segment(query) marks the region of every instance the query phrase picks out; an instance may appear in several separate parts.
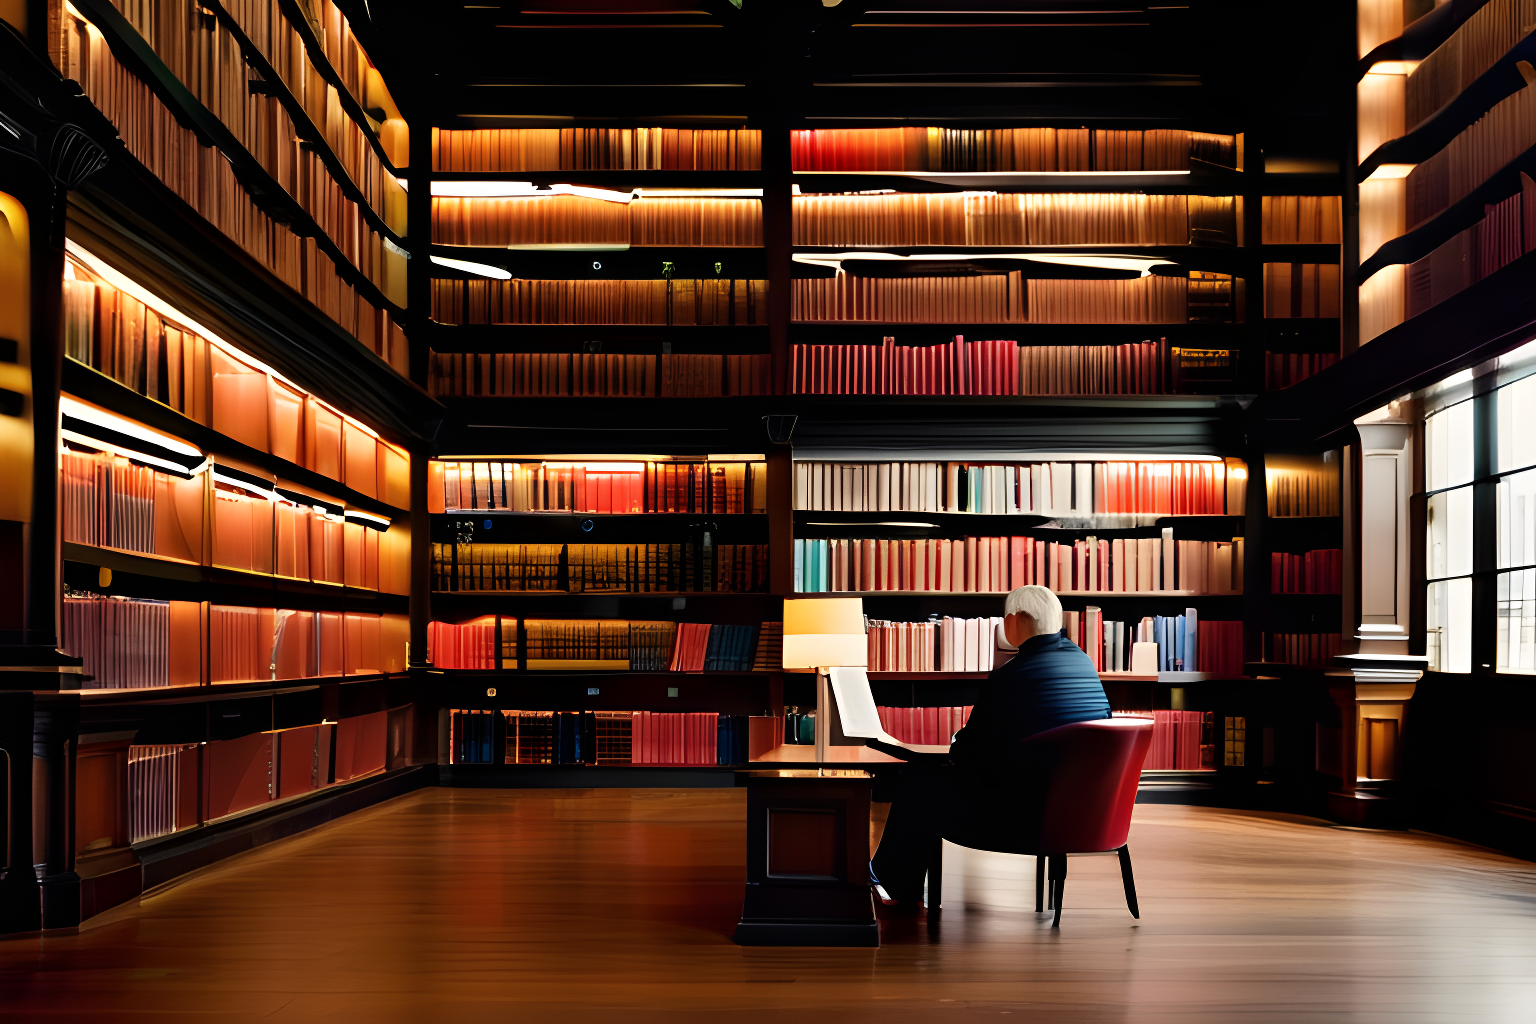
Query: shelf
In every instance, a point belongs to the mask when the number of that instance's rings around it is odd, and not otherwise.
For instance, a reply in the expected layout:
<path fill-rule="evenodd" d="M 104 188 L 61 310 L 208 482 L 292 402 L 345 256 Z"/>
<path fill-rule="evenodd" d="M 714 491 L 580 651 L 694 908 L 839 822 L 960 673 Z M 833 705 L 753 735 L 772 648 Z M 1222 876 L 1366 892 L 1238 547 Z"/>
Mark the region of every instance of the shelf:
<path fill-rule="evenodd" d="M 290 483 L 340 500 L 349 506 L 397 521 L 408 520 L 411 511 L 390 505 L 305 468 L 246 445 L 193 420 L 155 400 L 139 394 L 116 380 L 67 356 L 63 361 L 62 392 L 92 402 L 121 415 L 184 440 L 213 456 L 223 455 L 258 466 Z"/>
<path fill-rule="evenodd" d="M 767 255 L 763 247 L 635 246 L 622 250 L 550 251 L 514 249 L 496 246 L 459 246 L 434 243 L 431 247 L 432 256 L 491 265 L 508 271 L 514 278 L 569 280 L 662 280 L 663 262 L 672 262 L 674 280 L 712 279 L 761 280 L 767 276 Z M 431 265 L 432 277 L 477 280 L 480 276 L 438 264 Z"/>
<path fill-rule="evenodd" d="M 287 223 L 296 235 L 312 237 L 335 266 L 337 274 L 377 308 L 397 314 L 402 311 L 384 296 L 381 289 L 364 275 L 294 197 L 290 195 L 244 147 L 231 130 L 188 91 L 126 19 L 106 0 L 81 0 L 77 7 L 104 36 L 115 57 L 131 72 L 141 77 L 182 123 L 192 127 L 203 140 L 219 149 L 235 170 L 235 174 L 257 207 L 278 221 Z"/>
<path fill-rule="evenodd" d="M 410 601 L 407 596 L 171 560 L 157 556 L 66 542 L 62 542 L 63 583 L 74 589 L 161 600 L 191 600 L 251 607 L 296 607 L 301 610 L 341 610 L 406 613 Z M 113 575 L 109 587 L 101 587 L 98 569 L 109 569 Z"/>
<path fill-rule="evenodd" d="M 1518 61 L 1536 59 L 1536 33 L 1523 39 L 1448 102 L 1403 135 L 1383 143 L 1360 163 L 1356 180 L 1365 181 L 1380 165 L 1393 163 L 1420 164 L 1445 147 L 1458 135 L 1477 121 L 1496 104 L 1527 85 L 1516 66 Z"/>
<path fill-rule="evenodd" d="M 1401 35 L 1381 43 L 1356 63 L 1357 77 L 1363 77 L 1375 63 L 1382 61 L 1419 60 L 1427 57 L 1481 8 L 1487 0 L 1474 0 L 1469 3 L 1448 3 L 1439 5 L 1406 26 Z"/>
<path fill-rule="evenodd" d="M 220 0 L 208 0 L 207 6 L 237 43 L 247 64 L 254 68 L 286 110 L 304 144 L 318 155 L 346 197 L 354 203 L 374 231 L 401 246 L 405 238 L 389 228 L 381 213 L 374 209 L 337 154 L 332 151 L 322 128 L 314 123 L 310 115 L 263 53 L 248 37 L 242 27 Z M 360 128 L 373 147 L 386 174 L 396 175 L 372 131 L 364 124 Z M 338 96 L 348 96 L 347 90 L 337 84 Z"/>
<path fill-rule="evenodd" d="M 1112 536 L 1157 537 L 1163 528 L 1174 528 L 1178 539 L 1228 539 L 1242 535 L 1245 517 L 1209 515 L 1170 516 L 1157 513 L 1064 517 L 1059 519 L 1033 513 L 991 514 L 960 512 L 871 511 L 864 512 L 797 510 L 792 511 L 798 537 L 819 539 L 824 536 L 843 536 L 850 530 L 876 531 L 882 536 L 931 536 L 936 531 L 957 536 L 1029 535 L 1039 539 L 1063 538 L 1067 534 L 1100 533 Z M 1137 525 L 1120 525 L 1113 520 L 1145 520 Z M 884 525 L 892 522 L 933 525 Z M 1103 525 L 1091 521 L 1104 516 Z"/>
<path fill-rule="evenodd" d="M 656 680 L 669 681 L 709 679 L 758 679 L 782 673 L 782 669 L 705 671 L 697 672 L 676 672 L 660 670 L 602 669 L 598 668 L 561 670 L 547 669 L 519 669 L 511 668 L 470 670 L 428 668 L 428 674 L 448 677 L 453 680 L 504 680 L 508 682 L 598 678 L 609 678 L 636 681 Z"/>
<path fill-rule="evenodd" d="M 1532 146 L 1508 162 L 1469 193 L 1427 220 L 1383 244 L 1359 266 L 1358 280 L 1362 283 L 1387 266 L 1412 263 L 1426 256 L 1459 233 L 1485 219 L 1487 206 L 1496 204 L 1521 191 L 1520 173 L 1536 174 L 1536 146 Z"/>

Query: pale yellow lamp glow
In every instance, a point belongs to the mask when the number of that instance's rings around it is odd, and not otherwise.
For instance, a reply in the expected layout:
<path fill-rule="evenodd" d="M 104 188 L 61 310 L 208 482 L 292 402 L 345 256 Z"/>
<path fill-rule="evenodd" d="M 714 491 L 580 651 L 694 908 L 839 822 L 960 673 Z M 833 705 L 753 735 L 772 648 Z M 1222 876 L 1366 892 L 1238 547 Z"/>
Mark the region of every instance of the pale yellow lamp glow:
<path fill-rule="evenodd" d="M 868 652 L 861 598 L 826 598 L 822 599 L 788 599 L 784 601 L 783 667 L 787 669 L 809 669 L 831 667 L 867 667 Z"/>

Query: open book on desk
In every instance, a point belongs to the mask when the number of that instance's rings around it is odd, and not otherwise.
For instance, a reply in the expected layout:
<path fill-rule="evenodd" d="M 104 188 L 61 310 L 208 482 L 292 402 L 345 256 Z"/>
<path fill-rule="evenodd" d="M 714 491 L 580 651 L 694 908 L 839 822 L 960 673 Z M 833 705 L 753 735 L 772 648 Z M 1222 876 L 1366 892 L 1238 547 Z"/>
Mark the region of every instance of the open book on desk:
<path fill-rule="evenodd" d="M 827 671 L 832 698 L 831 745 L 853 745 L 858 742 L 906 761 L 946 759 L 950 749 L 948 744 L 911 744 L 903 742 L 890 735 L 882 726 L 872 694 L 866 668 L 833 667 Z"/>

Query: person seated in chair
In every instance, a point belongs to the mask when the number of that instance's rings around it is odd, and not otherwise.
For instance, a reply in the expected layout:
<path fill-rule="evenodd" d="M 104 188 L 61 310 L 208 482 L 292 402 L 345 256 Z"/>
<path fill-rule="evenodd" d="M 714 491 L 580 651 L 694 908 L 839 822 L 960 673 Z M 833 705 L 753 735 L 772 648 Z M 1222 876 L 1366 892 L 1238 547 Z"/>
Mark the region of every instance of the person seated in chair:
<path fill-rule="evenodd" d="M 921 900 L 925 872 L 934 844 L 943 838 L 985 846 L 987 834 L 1014 834 L 1031 826 L 1028 802 L 1032 789 L 1018 758 L 1020 740 L 1063 725 L 1112 717 L 1099 675 L 1085 652 L 1062 634 L 1062 608 L 1056 595 L 1046 587 L 1030 585 L 1013 590 L 1006 598 L 1003 633 L 1018 654 L 989 674 L 965 727 L 954 736 L 946 762 L 902 764 L 886 826 L 871 866 L 872 879 L 895 903 L 917 905 Z"/>

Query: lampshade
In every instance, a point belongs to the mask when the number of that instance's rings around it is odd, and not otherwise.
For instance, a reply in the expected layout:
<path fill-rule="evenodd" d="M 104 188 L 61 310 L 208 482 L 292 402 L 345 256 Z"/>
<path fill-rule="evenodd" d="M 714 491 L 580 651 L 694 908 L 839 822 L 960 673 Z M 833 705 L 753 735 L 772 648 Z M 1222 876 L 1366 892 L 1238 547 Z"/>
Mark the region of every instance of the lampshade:
<path fill-rule="evenodd" d="M 859 667 L 868 665 L 868 652 L 861 598 L 829 598 L 825 599 L 785 599 L 784 604 L 783 667 L 787 669 L 829 667 Z"/>

